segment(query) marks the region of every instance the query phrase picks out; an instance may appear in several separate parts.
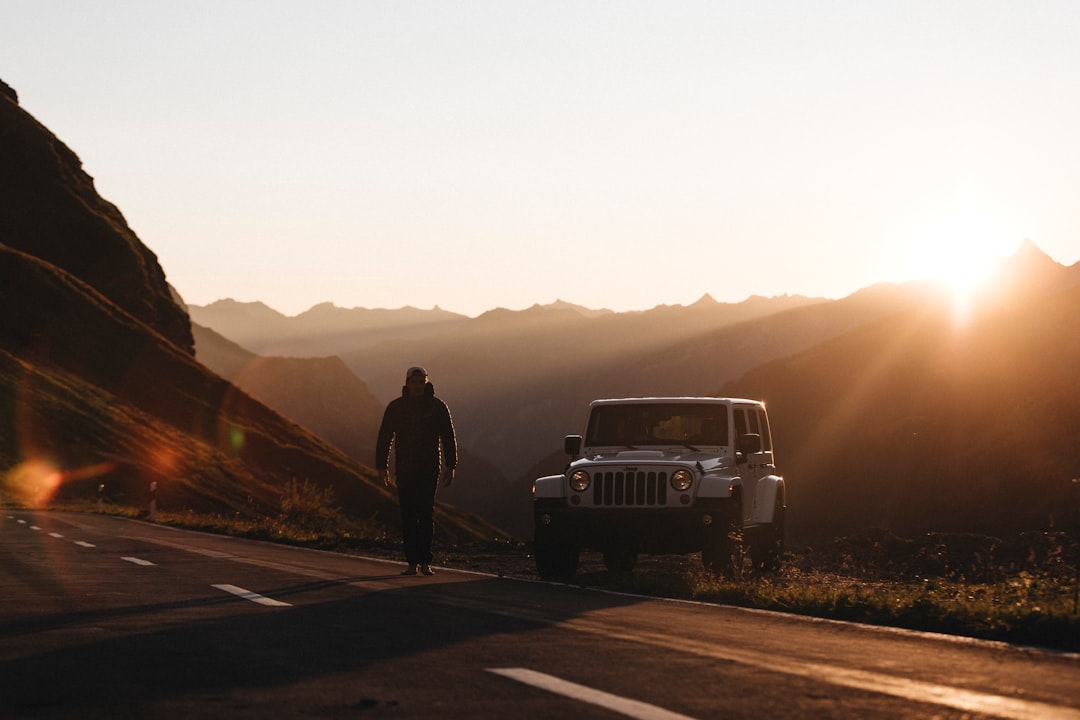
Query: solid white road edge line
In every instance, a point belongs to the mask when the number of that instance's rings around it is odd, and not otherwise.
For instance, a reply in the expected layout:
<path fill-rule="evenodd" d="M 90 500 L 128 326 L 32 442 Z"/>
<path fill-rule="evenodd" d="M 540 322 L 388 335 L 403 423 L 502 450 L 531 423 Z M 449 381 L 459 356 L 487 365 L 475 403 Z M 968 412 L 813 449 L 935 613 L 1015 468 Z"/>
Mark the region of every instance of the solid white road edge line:
<path fill-rule="evenodd" d="M 688 716 L 666 710 L 657 706 L 615 695 L 563 680 L 557 677 L 524 668 L 489 668 L 488 671 L 540 689 L 608 709 L 639 720 L 694 720 Z"/>
<path fill-rule="evenodd" d="M 721 659 L 841 686 L 889 695 L 912 701 L 932 704 L 1014 720 L 1080 720 L 1080 710 L 1036 701 L 1031 701 L 940 684 L 893 676 L 881 673 L 780 657 L 772 654 L 719 646 L 683 638 L 672 638 L 658 633 L 629 631 L 585 619 L 574 619 L 558 625 L 611 638 L 641 642 L 684 652 Z"/>
<path fill-rule="evenodd" d="M 211 587 L 236 595 L 236 596 L 262 605 L 276 607 L 292 607 L 290 603 L 280 601 L 269 598 L 231 584 L 216 584 Z"/>
<path fill-rule="evenodd" d="M 646 631 L 633 631 L 601 621 L 581 618 L 560 621 L 523 609 L 493 609 L 488 606 L 488 611 L 521 619 L 550 623 L 559 627 L 592 634 L 609 639 L 620 639 L 702 656 L 730 661 L 840 686 L 883 694 L 908 700 L 943 706 L 970 712 L 977 712 L 1011 720 L 1080 720 L 1080 709 L 1011 697 L 840 666 L 779 657 L 774 654 L 734 648 Z M 444 599 L 445 604 L 467 606 L 471 603 L 449 602 Z"/>

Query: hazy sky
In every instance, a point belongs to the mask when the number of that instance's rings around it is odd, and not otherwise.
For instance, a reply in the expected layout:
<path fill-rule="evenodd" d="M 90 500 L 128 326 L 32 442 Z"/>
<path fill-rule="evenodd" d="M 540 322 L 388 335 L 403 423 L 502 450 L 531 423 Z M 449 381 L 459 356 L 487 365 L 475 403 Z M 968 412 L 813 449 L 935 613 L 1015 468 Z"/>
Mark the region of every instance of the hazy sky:
<path fill-rule="evenodd" d="M 558 300 L 622 310 L 691 303 L 707 292 L 723 302 L 787 293 L 838 298 L 875 282 L 930 276 L 969 257 L 1010 252 L 1026 237 L 1066 266 L 1080 258 L 1080 2 L 947 2 L 675 2 L 480 2 L 3 0 L 0 10 L 0 77 L 17 90 L 22 106 L 77 152 L 102 195 L 117 205 L 188 303 L 205 304 L 224 297 L 263 302 L 290 315 L 327 300 L 344 307 L 441 307 L 473 316 L 496 306 L 517 309 Z"/>

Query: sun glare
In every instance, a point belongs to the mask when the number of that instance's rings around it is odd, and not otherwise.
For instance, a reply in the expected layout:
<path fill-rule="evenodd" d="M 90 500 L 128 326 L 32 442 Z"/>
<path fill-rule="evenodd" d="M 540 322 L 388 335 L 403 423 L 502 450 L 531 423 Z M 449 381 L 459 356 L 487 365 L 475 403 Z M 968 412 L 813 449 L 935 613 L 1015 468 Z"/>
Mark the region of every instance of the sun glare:
<path fill-rule="evenodd" d="M 954 314 L 960 320 L 969 315 L 982 282 L 986 280 L 1000 259 L 1014 251 L 1019 242 L 1010 238 L 1004 227 L 970 204 L 965 204 L 929 224 L 921 238 L 917 241 L 909 276 L 940 281 L 951 290 L 953 296 Z"/>

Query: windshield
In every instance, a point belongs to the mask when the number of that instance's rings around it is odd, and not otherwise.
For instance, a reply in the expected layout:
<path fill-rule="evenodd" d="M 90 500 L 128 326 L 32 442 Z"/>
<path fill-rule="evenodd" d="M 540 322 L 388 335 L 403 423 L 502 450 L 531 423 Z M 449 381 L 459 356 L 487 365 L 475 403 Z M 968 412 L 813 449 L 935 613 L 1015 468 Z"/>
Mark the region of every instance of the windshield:
<path fill-rule="evenodd" d="M 595 405 L 590 416 L 585 442 L 586 446 L 626 446 L 630 447 L 664 445 L 727 445 L 728 439 L 727 406 L 701 403 L 691 404 L 651 404 Z"/>

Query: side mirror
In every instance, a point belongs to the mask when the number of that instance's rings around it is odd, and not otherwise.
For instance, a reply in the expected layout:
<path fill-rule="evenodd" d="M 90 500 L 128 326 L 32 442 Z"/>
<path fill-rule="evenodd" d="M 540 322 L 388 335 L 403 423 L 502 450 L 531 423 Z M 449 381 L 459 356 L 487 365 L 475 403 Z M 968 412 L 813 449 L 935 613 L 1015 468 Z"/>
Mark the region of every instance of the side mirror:
<path fill-rule="evenodd" d="M 564 440 L 564 452 L 568 455 L 576 458 L 580 453 L 582 442 L 582 437 L 579 435 L 567 435 Z"/>
<path fill-rule="evenodd" d="M 762 448 L 761 438 L 760 434 L 751 433 L 738 436 L 736 446 L 736 452 L 744 455 L 756 453 L 760 452 Z"/>

